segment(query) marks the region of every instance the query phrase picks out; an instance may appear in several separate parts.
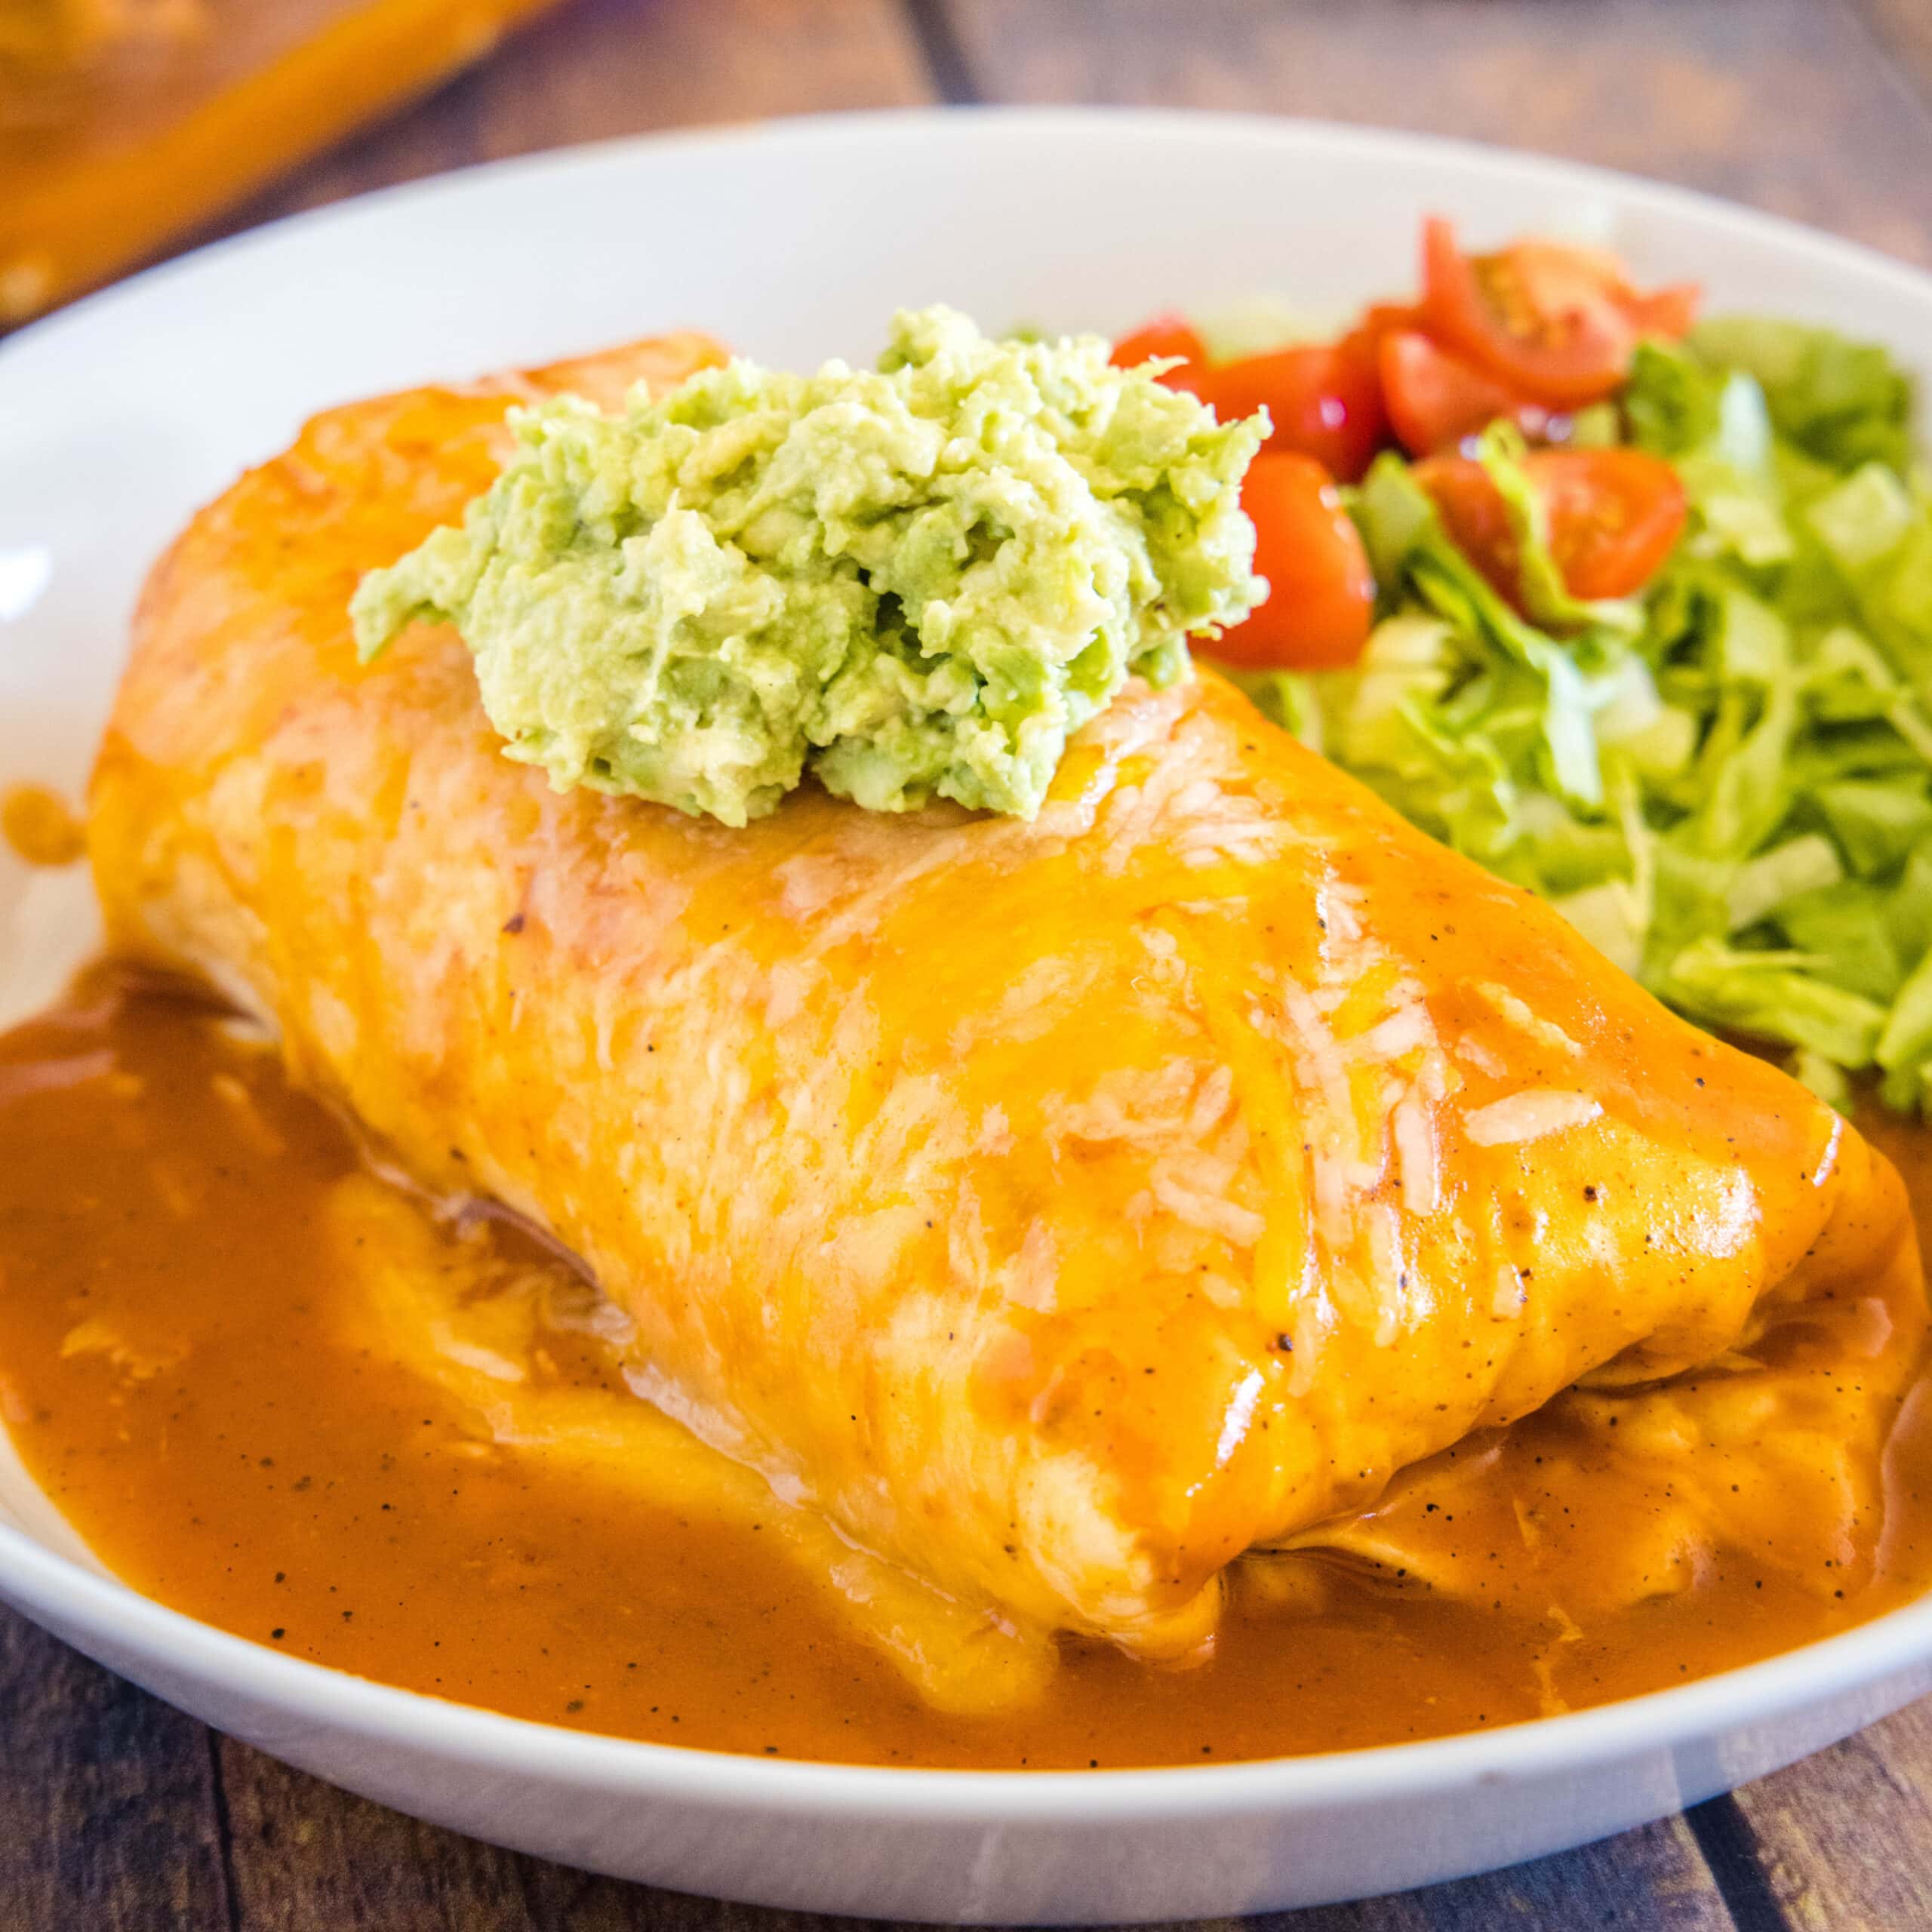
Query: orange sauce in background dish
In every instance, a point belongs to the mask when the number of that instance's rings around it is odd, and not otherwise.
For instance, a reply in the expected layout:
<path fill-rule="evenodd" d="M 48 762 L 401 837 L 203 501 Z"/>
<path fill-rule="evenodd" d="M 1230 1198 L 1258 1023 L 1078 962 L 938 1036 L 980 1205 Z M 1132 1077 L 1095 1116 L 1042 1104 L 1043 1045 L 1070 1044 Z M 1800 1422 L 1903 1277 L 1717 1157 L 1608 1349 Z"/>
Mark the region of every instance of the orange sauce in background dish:
<path fill-rule="evenodd" d="M 1069 1644 L 1043 1692 L 986 1715 L 942 1712 L 832 1608 L 768 1521 L 727 1521 L 639 1493 L 603 1467 L 515 1443 L 518 1406 L 545 1397 L 631 1404 L 568 1263 L 499 1217 L 432 1204 L 374 1167 L 342 1121 L 288 1084 L 273 1051 L 189 989 L 140 986 L 98 968 L 55 1010 L 0 1038 L 0 1411 L 29 1471 L 105 1563 L 140 1591 L 264 1645 L 408 1688 L 585 1730 L 719 1749 L 880 1764 L 1077 1767 L 1223 1761 L 1387 1743 L 1504 1724 L 1651 1690 L 1806 1643 L 1900 1605 L 1932 1583 L 1932 1461 L 1916 1329 L 1867 1309 L 1856 1349 L 1804 1370 L 1824 1401 L 1891 1374 L 1877 1414 L 1882 1505 L 1820 1512 L 1801 1485 L 1762 1551 L 1746 1536 L 1698 1558 L 1663 1538 L 1656 1593 L 1580 1612 L 1654 1524 L 1663 1503 L 1630 1491 L 1596 1433 L 1562 1404 L 1451 1454 L 1442 1487 L 1392 1502 L 1390 1536 L 1500 1579 L 1537 1550 L 1536 1587 L 1443 1592 L 1416 1579 L 1397 1550 L 1244 1559 L 1212 1657 L 1191 1669 L 1149 1669 L 1103 1647 Z M 383 1227 L 401 1230 L 448 1346 L 503 1391 L 494 1430 L 405 1358 L 348 1284 Z M 451 1335 L 512 1291 L 545 1312 L 514 1361 Z M 1932 1143 L 1921 1130 L 1869 1124 L 1932 1215 Z"/>
<path fill-rule="evenodd" d="M 136 262 L 172 234 L 202 220 L 389 105 L 423 92 L 491 49 L 504 32 L 549 0 L 0 0 L 0 328 L 23 321 Z"/>

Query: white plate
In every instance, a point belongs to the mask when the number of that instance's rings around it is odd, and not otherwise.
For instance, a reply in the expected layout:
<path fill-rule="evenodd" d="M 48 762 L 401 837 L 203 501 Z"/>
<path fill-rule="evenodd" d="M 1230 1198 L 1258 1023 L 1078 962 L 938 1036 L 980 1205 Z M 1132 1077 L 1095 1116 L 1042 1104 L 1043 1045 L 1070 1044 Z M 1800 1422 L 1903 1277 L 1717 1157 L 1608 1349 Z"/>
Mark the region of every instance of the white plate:
<path fill-rule="evenodd" d="M 1582 231 L 1614 245 L 1646 280 L 1703 279 L 1715 305 L 1814 318 L 1884 340 L 1923 366 L 1932 337 L 1932 281 L 1852 247 L 1682 192 L 1531 158 L 1386 134 L 1231 117 L 1054 111 L 855 116 L 582 150 L 460 174 L 278 225 L 141 277 L 0 345 L 0 775 L 78 786 L 122 660 L 127 617 L 147 561 L 194 506 L 285 441 L 307 412 L 361 393 L 587 349 L 678 324 L 699 325 L 780 363 L 871 351 L 893 306 L 947 299 L 986 321 L 1117 328 L 1170 303 L 1208 309 L 1270 290 L 1319 312 L 1412 285 L 1418 217 L 1441 209 L 1481 238 L 1525 229 Z M 1217 1915 L 1389 1891 L 1540 1855 L 1640 1823 L 1780 1766 L 1890 1711 L 1932 1685 L 1932 1601 L 1770 1663 L 1621 1705 L 1478 1736 L 1313 1759 L 1141 1772 L 982 1774 L 845 1768 L 737 1758 L 596 1738 L 399 1692 L 294 1660 L 163 1610 L 103 1575 L 15 1465 L 1 1478 L 0 1594 L 84 1651 L 205 1720 L 347 1787 L 445 1825 L 547 1857 L 687 1890 L 819 1910 L 968 1921 L 1095 1922 Z M 88 940 L 85 891 L 72 875 L 26 876 L 0 857 L 0 1019 L 45 997 Z"/>

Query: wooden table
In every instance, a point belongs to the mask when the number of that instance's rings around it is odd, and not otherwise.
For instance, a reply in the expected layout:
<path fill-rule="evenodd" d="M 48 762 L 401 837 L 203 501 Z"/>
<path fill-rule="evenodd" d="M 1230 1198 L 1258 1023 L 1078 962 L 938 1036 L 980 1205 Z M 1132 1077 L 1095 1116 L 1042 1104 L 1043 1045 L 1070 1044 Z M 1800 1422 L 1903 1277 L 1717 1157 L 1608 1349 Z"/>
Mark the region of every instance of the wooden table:
<path fill-rule="evenodd" d="M 1687 183 L 1838 230 L 1907 259 L 1932 265 L 1932 0 L 580 0 L 414 111 L 355 142 L 226 224 L 229 229 L 453 166 L 583 139 L 720 120 L 930 101 L 1161 103 L 1296 113 L 1435 131 L 1582 158 Z M 340 1792 L 189 1721 L 0 1611 L 0 1932 L 364 1932 L 373 1927 L 466 1932 L 611 1932 L 643 1926 L 775 1932 L 786 1918 L 599 1881 L 440 1832 Z M 1645 1831 L 1497 1876 L 1282 1919 L 1284 1932 L 1479 1932 L 1479 1928 L 1670 1928 L 1670 1932 L 1897 1932 L 1932 1925 L 1932 1700 L 1801 1765 Z"/>

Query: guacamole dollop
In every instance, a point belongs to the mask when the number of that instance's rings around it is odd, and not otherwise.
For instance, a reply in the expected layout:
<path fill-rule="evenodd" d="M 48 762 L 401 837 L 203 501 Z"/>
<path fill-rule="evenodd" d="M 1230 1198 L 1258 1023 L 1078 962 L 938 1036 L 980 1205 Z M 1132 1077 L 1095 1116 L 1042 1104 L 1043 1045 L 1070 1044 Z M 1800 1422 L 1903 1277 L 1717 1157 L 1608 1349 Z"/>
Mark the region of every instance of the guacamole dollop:
<path fill-rule="evenodd" d="M 875 371 L 832 362 L 808 377 L 739 362 L 697 374 L 659 398 L 635 391 L 619 416 L 568 397 L 514 415 L 515 451 L 494 486 L 395 565 L 364 578 L 351 608 L 365 660 L 417 618 L 451 623 L 473 652 L 483 705 L 511 757 L 544 768 L 554 785 L 635 795 L 737 826 L 772 810 L 809 769 L 829 790 L 874 810 L 903 811 L 938 798 L 1030 818 L 1038 811 L 1071 734 L 1113 699 L 1131 672 L 1161 684 L 1186 674 L 1189 633 L 1217 634 L 1265 595 L 1238 491 L 1266 419 L 1221 424 L 1195 398 L 1109 364 L 1106 341 L 989 340 L 961 314 L 938 307 L 899 314 Z"/>

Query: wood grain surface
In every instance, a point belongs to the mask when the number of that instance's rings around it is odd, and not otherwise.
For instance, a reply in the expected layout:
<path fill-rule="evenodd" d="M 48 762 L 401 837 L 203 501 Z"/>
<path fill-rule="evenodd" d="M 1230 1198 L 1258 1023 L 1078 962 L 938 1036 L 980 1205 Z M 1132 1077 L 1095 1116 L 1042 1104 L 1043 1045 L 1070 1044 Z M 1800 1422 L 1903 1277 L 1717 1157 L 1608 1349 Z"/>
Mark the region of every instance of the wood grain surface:
<path fill-rule="evenodd" d="M 219 232 L 457 165 L 608 134 L 799 112 L 945 100 L 1165 103 L 1305 114 L 1444 132 L 1604 162 L 1752 202 L 1932 264 L 1932 0 L 578 0 L 424 103 L 343 149 L 224 221 Z M 601 1881 L 445 1834 L 335 1790 L 197 1725 L 0 1611 L 0 1932 L 777 1932 L 818 1923 Z M 1641 1832 L 1493 1877 L 1279 1919 L 1284 1932 L 1897 1932 L 1932 1925 L 1932 1703 L 1914 1708 L 1798 1767 Z"/>
<path fill-rule="evenodd" d="M 988 98 L 1034 101 L 1097 100 L 1238 108 L 1404 127 L 1558 154 L 1684 183 L 1843 232 L 1908 259 L 1932 261 L 1932 119 L 1904 64 L 1908 48 L 1932 60 L 1932 9 L 1925 0 L 1869 0 L 1869 13 L 1845 0 L 1354 0 L 1346 6 L 1241 0 L 956 0 L 952 14 L 966 67 Z"/>

